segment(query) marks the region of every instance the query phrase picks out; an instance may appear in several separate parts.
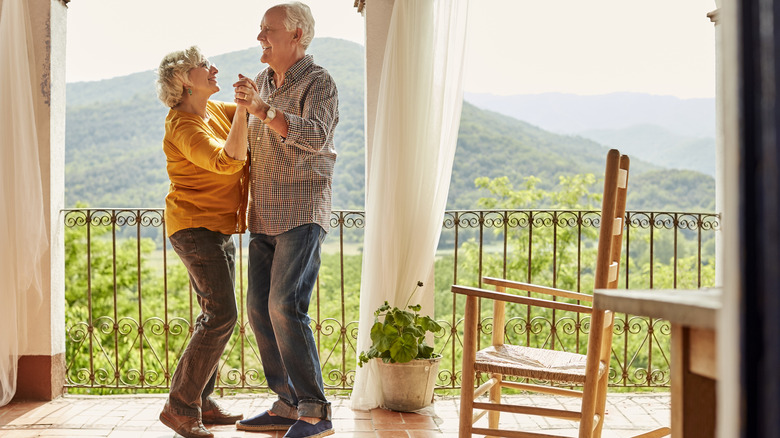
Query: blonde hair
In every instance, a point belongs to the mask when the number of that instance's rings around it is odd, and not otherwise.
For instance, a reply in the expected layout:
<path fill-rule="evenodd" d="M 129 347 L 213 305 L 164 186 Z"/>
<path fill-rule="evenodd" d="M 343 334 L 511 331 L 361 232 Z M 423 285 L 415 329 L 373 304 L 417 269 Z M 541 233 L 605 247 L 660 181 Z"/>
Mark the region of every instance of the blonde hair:
<path fill-rule="evenodd" d="M 287 31 L 296 31 L 298 27 L 303 31 L 300 39 L 300 43 L 304 49 L 307 49 L 314 37 L 314 31 L 315 21 L 308 5 L 296 1 L 280 4 L 274 7 L 282 7 L 285 12 L 285 18 L 283 22 Z"/>
<path fill-rule="evenodd" d="M 157 71 L 156 87 L 158 98 L 168 107 L 173 107 L 177 105 L 182 101 L 185 86 L 189 84 L 189 73 L 191 69 L 195 68 L 205 60 L 205 58 L 197 46 L 192 46 L 185 50 L 175 51 L 168 54 L 162 59 Z"/>

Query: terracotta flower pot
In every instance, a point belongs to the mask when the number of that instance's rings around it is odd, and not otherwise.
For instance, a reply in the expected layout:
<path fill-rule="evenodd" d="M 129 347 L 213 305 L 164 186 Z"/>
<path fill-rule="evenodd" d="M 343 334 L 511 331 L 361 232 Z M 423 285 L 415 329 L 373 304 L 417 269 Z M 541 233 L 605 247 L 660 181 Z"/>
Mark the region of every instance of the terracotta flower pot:
<path fill-rule="evenodd" d="M 384 407 L 395 411 L 408 412 L 415 411 L 432 404 L 435 383 L 441 357 L 430 359 L 417 359 L 404 363 L 385 363 L 380 359 L 376 359 L 382 383 L 382 390 L 384 398 Z"/>

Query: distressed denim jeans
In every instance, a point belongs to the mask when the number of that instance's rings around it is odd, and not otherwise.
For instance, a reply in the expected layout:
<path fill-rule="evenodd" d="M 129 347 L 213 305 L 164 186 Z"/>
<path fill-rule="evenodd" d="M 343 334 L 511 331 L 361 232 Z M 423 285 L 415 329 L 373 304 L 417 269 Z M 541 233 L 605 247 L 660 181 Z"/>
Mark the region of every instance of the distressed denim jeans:
<path fill-rule="evenodd" d="M 271 412 L 288 418 L 313 417 L 331 420 L 330 403 L 326 400 L 319 357 L 308 314 L 310 300 L 321 263 L 320 254 L 325 232 L 318 224 L 306 224 L 276 236 L 251 233 L 249 246 L 247 309 L 250 325 L 256 337 L 265 375 L 269 386 L 277 395 L 278 399 L 271 408 Z"/>
<path fill-rule="evenodd" d="M 232 236 L 202 228 L 189 228 L 175 232 L 169 239 L 174 249 L 187 269 L 192 287 L 196 293 L 201 312 L 197 318 L 192 337 L 180 359 L 172 379 L 168 403 L 171 410 L 176 414 L 200 418 L 201 408 L 215 387 L 218 362 L 233 332 L 237 319 L 237 308 L 235 294 L 235 248 Z"/>

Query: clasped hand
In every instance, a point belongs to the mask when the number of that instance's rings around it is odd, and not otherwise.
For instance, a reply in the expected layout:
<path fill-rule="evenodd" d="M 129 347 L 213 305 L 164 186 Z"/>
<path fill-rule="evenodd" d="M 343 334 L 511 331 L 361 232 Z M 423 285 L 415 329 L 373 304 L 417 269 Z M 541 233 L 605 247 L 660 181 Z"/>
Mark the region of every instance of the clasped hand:
<path fill-rule="evenodd" d="M 234 101 L 240 106 L 247 107 L 251 114 L 253 106 L 256 107 L 261 105 L 262 100 L 259 96 L 258 92 L 258 88 L 255 82 L 251 79 L 243 75 L 239 74 L 239 80 L 233 84 L 235 91 Z"/>

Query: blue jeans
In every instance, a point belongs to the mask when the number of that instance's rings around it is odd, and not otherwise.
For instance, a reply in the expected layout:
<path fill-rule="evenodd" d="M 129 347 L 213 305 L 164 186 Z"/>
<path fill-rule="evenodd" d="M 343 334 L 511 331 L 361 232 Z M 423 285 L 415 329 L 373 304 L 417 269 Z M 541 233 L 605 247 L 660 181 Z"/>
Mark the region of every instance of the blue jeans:
<path fill-rule="evenodd" d="M 235 294 L 235 248 L 232 236 L 202 228 L 189 228 L 175 232 L 169 239 L 174 249 L 187 269 L 191 284 L 196 293 L 201 312 L 197 318 L 192 337 L 180 359 L 172 379 L 168 403 L 171 410 L 176 414 L 199 418 L 202 407 L 213 390 L 215 385 L 218 362 L 233 332 L 237 319 L 237 308 Z"/>
<path fill-rule="evenodd" d="M 276 236 L 251 233 L 249 244 L 247 308 L 249 322 L 257 340 L 259 351 L 268 385 L 279 396 L 270 410 L 274 413 L 288 418 L 311 417 L 331 419 L 330 405 L 325 396 L 318 352 L 308 316 L 309 303 L 321 263 L 320 254 L 325 232 L 318 224 L 306 224 Z"/>

